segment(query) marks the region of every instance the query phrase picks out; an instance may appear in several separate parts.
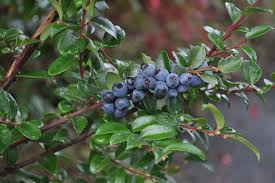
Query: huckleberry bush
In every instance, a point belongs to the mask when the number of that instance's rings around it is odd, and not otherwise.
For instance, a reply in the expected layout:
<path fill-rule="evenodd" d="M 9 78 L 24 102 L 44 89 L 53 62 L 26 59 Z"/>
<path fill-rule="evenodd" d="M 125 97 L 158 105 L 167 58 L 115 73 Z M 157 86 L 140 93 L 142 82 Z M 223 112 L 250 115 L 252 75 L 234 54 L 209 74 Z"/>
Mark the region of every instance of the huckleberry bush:
<path fill-rule="evenodd" d="M 174 153 L 182 154 L 181 158 L 194 162 L 206 162 L 206 154 L 212 150 L 208 148 L 208 136 L 238 141 L 253 151 L 260 161 L 260 152 L 234 129 L 228 127 L 223 115 L 215 105 L 222 102 L 230 104 L 229 95 L 236 95 L 248 105 L 249 100 L 245 92 L 253 92 L 261 97 L 275 86 L 272 81 L 262 78 L 262 69 L 257 63 L 257 55 L 253 48 L 246 43 L 250 40 L 261 36 L 274 29 L 268 25 L 245 26 L 245 20 L 255 13 L 272 13 L 272 11 L 261 7 L 261 0 L 247 0 L 247 7 L 242 10 L 232 3 L 224 3 L 232 23 L 225 32 L 206 26 L 204 28 L 212 45 L 198 44 L 171 52 L 161 51 L 158 58 L 153 59 L 145 54 L 138 60 L 144 62 L 140 66 L 134 62 L 117 60 L 108 55 L 106 50 L 119 46 L 126 36 L 124 30 L 119 26 L 114 24 L 104 16 L 104 12 L 109 8 L 106 2 L 101 0 L 82 0 L 67 1 L 48 0 L 53 9 L 43 21 L 32 37 L 28 37 L 20 30 L 14 28 L 8 29 L 0 28 L 0 46 L 1 54 L 15 54 L 14 60 L 8 66 L 0 67 L 1 88 L 0 93 L 0 170 L 1 182 L 108 182 L 173 182 L 171 175 L 174 170 Z M 16 96 L 9 93 L 10 85 L 26 80 L 34 81 L 35 79 L 50 81 L 47 85 L 47 96 L 56 96 L 59 101 L 56 105 L 56 110 L 39 118 L 30 113 L 31 106 L 19 102 L 22 95 Z M 41 71 L 29 65 L 28 72 L 21 71 L 27 62 L 35 60 L 45 51 L 47 55 L 58 55 L 48 67 L 44 64 Z M 85 151 L 85 158 L 77 159 L 61 152 L 63 150 L 83 141 L 90 143 L 87 147 L 81 146 Z M 200 104 L 202 109 L 211 113 L 216 126 L 210 125 L 207 119 L 189 114 L 195 103 Z M 227 41 L 234 34 L 240 34 L 240 41 L 229 44 Z M 77 173 L 73 174 L 67 173 L 66 164 L 70 164 Z M 232 79 L 230 73 L 240 72 L 241 78 Z M 48 49 L 47 44 L 53 44 L 54 50 Z M 28 151 L 28 158 L 19 158 Z M 82 154 L 82 149 L 76 148 L 77 153 Z M 21 86 L 22 91 L 27 89 Z"/>

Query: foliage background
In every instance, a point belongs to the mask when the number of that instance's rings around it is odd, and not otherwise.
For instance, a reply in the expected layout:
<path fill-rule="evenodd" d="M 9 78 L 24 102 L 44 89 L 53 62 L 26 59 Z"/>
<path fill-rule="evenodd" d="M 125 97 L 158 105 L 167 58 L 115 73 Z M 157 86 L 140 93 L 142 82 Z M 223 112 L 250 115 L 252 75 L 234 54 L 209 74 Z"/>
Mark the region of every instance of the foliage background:
<path fill-rule="evenodd" d="M 115 58 L 120 58 L 124 60 L 135 58 L 135 62 L 141 62 L 140 53 L 143 52 L 150 56 L 155 57 L 160 50 L 174 50 L 178 47 L 182 47 L 199 42 L 207 42 L 207 35 L 201 26 L 210 25 L 224 31 L 230 23 L 228 16 L 224 8 L 224 1 L 220 0 L 123 0 L 113 0 L 108 2 L 111 9 L 107 12 L 106 16 L 115 23 L 120 25 L 124 29 L 127 34 L 126 38 L 120 47 L 108 51 L 109 55 Z M 272 100 L 275 96 L 272 92 L 265 97 L 268 98 L 265 105 L 259 99 L 253 96 L 248 111 L 244 104 L 238 99 L 234 99 L 230 110 L 225 106 L 220 106 L 230 126 L 238 130 L 259 148 L 262 155 L 262 159 L 260 163 L 256 162 L 252 153 L 248 153 L 246 148 L 237 143 L 232 143 L 216 138 L 211 138 L 210 151 L 208 159 L 209 165 L 205 166 L 193 163 L 186 165 L 184 161 L 180 173 L 176 174 L 177 181 L 183 180 L 186 182 L 216 182 L 233 183 L 237 182 L 266 183 L 271 183 L 275 179 L 274 158 L 275 144 L 274 140 L 275 136 L 274 129 L 275 129 L 274 110 L 275 101 Z M 23 30 L 27 35 L 31 35 L 38 25 L 42 17 L 48 10 L 47 1 L 29 0 L 22 1 L 10 0 L 1 0 L 0 5 L 0 23 L 1 27 L 17 27 Z M 43 81 L 30 82 L 28 79 L 17 79 L 21 82 L 16 82 L 11 91 L 23 103 L 28 103 L 28 107 L 31 107 L 31 112 L 35 118 L 39 118 L 42 114 L 53 110 L 58 100 L 51 95 L 49 89 L 50 83 Z M 251 45 L 256 49 L 259 59 L 258 63 L 264 68 L 264 77 L 268 77 L 268 74 L 275 70 L 274 55 L 274 44 L 275 38 L 274 34 L 269 34 L 261 38 L 251 41 Z M 28 70 L 28 65 L 39 69 L 50 64 L 55 55 L 47 55 L 45 54 L 53 49 L 50 44 L 46 50 L 41 50 L 41 56 L 39 57 L 42 61 L 34 60 L 30 61 L 23 69 Z M 262 16 L 256 15 L 249 20 L 253 25 L 257 22 L 266 22 L 274 25 L 274 20 L 275 16 Z M 82 148 L 80 152 L 68 149 L 67 151 L 73 158 L 77 159 L 82 157 L 89 152 Z M 9 65 L 13 55 L 0 56 L 0 64 L 5 67 Z M 266 0 L 264 6 L 274 10 L 275 4 L 274 0 Z M 244 0 L 233 1 L 239 4 L 245 4 Z M 69 169 L 70 174 L 74 174 L 74 169 Z M 50 82 L 59 83 L 58 79 Z M 34 146 L 31 152 L 35 152 L 36 148 Z M 180 155 L 176 161 L 181 162 Z M 193 110 L 198 113 L 200 111 L 195 109 Z M 25 152 L 23 156 L 29 152 Z"/>

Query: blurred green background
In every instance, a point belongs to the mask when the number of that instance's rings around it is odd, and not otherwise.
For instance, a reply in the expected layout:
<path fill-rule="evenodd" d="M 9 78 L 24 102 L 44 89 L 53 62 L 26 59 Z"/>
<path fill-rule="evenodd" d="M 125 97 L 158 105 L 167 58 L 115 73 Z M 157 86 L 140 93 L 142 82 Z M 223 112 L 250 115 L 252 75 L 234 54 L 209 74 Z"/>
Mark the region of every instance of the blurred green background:
<path fill-rule="evenodd" d="M 156 58 L 160 50 L 164 49 L 170 51 L 202 43 L 210 45 L 207 39 L 207 33 L 202 29 L 205 24 L 221 30 L 226 30 L 230 22 L 224 7 L 225 1 L 221 0 L 108 0 L 109 9 L 105 14 L 113 23 L 121 26 L 127 34 L 126 38 L 119 48 L 107 50 L 108 54 L 113 58 L 124 60 L 133 60 L 140 63 L 142 52 Z M 249 182 L 254 183 L 272 183 L 275 179 L 275 133 L 275 105 L 274 94 L 268 94 L 265 105 L 254 95 L 250 95 L 252 100 L 248 109 L 242 102 L 233 98 L 231 109 L 221 105 L 227 121 L 231 126 L 237 129 L 255 144 L 260 150 L 262 154 L 262 160 L 259 164 L 254 157 L 247 149 L 236 143 L 231 143 L 221 139 L 211 138 L 208 164 L 204 165 L 193 163 L 189 164 L 181 161 L 180 156 L 177 160 L 181 170 L 176 177 L 179 182 L 202 183 L 200 182 L 227 183 Z M 0 28 L 20 28 L 27 36 L 31 36 L 39 24 L 43 16 L 49 12 L 50 7 L 47 0 L 0 0 Z M 19 103 L 27 105 L 31 110 L 32 117 L 40 117 L 43 113 L 55 110 L 57 100 L 49 91 L 60 81 L 54 79 L 50 81 L 22 79 L 18 78 L 16 84 L 11 88 L 11 92 L 15 95 Z M 258 52 L 258 62 L 264 69 L 264 77 L 268 77 L 275 68 L 274 46 L 275 34 L 271 33 L 260 39 L 249 42 Z M 55 57 L 55 52 L 52 42 L 35 53 L 23 70 L 45 69 Z M 251 25 L 268 23 L 274 25 L 275 15 L 269 16 L 259 14 L 251 16 L 247 24 Z M 0 54 L 0 65 L 7 69 L 13 59 L 13 54 Z M 264 0 L 264 6 L 275 10 L 275 0 Z M 236 3 L 240 7 L 246 7 L 246 0 L 227 1 Z M 229 42 L 237 42 L 239 35 L 234 35 Z M 72 152 L 75 157 L 82 155 L 77 152 Z"/>

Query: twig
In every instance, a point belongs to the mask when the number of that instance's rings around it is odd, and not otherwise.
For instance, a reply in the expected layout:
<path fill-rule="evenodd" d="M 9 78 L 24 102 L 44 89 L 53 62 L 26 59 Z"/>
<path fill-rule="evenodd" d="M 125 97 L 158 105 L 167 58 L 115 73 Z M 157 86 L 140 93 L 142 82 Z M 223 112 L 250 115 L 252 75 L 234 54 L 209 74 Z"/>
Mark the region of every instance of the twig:
<path fill-rule="evenodd" d="M 225 49 L 225 50 L 214 53 L 210 56 L 215 57 L 223 53 L 232 49 L 239 49 L 240 48 L 242 44 L 246 43 L 247 40 L 244 38 L 236 44 L 229 48 Z"/>
<path fill-rule="evenodd" d="M 234 93 L 249 92 L 256 92 L 257 90 L 255 88 L 251 87 L 244 87 L 246 88 L 238 89 L 237 89 L 225 91 L 224 92 L 229 94 Z M 273 84 L 272 89 L 275 89 L 275 85 L 274 86 Z"/>
<path fill-rule="evenodd" d="M 210 66 L 203 67 L 199 69 L 195 70 L 191 69 L 190 68 L 186 69 L 186 71 L 192 74 L 197 75 L 201 74 L 205 71 L 211 71 L 216 73 L 220 72 L 220 69 L 216 67 L 210 65 Z"/>
<path fill-rule="evenodd" d="M 19 169 L 34 163 L 43 157 L 48 155 L 49 154 L 57 152 L 81 142 L 85 141 L 86 139 L 92 135 L 92 133 L 88 131 L 79 136 L 67 143 L 59 145 L 55 147 L 49 149 L 31 158 L 21 162 L 15 164 L 7 167 L 0 171 L 0 176 L 2 176 L 2 177 L 12 173 L 18 170 Z"/>
<path fill-rule="evenodd" d="M 69 114 L 66 116 L 59 119 L 54 120 L 49 123 L 41 128 L 41 132 L 43 133 L 50 130 L 55 128 L 61 125 L 66 123 L 69 119 L 69 118 L 73 118 L 80 115 L 101 107 L 102 106 L 102 102 L 100 102 L 95 104 L 89 105 L 79 110 Z M 16 147 L 21 144 L 25 143 L 29 141 L 30 140 L 24 137 L 14 143 L 9 145 L 10 150 L 11 149 Z"/>
<path fill-rule="evenodd" d="M 27 45 L 21 53 L 15 56 L 15 58 L 13 62 L 5 76 L 2 85 L 1 83 L 1 88 L 4 88 L 2 89 L 7 90 L 10 85 L 14 80 L 16 75 L 18 72 L 28 60 L 29 58 L 32 54 L 37 48 L 39 44 L 40 43 L 34 43 L 36 44 Z M 58 15 L 56 11 L 54 10 L 49 13 L 49 14 L 41 24 L 35 32 L 32 37 L 32 39 L 38 40 L 41 34 L 49 24 L 53 22 L 57 19 Z"/>
<path fill-rule="evenodd" d="M 16 123 L 9 120 L 0 118 L 0 124 L 3 124 L 9 126 L 15 126 L 16 124 Z"/>
<path fill-rule="evenodd" d="M 209 136 L 219 136 L 225 139 L 226 137 L 227 139 L 227 135 L 225 134 L 219 134 L 221 133 L 217 130 L 209 130 L 201 129 L 194 127 L 190 125 L 184 124 L 180 124 L 179 126 L 183 128 L 187 129 L 191 131 L 196 131 L 201 132 L 208 135 Z"/>
<path fill-rule="evenodd" d="M 85 27 L 85 22 L 87 11 L 87 7 L 89 6 L 90 2 L 90 0 L 87 0 L 86 7 L 83 7 L 82 10 L 82 15 L 80 25 L 80 38 L 82 39 L 84 37 Z M 81 52 L 80 57 L 79 63 L 80 71 L 80 78 L 83 79 L 84 79 L 84 75 L 83 60 L 83 55 Z"/>
<path fill-rule="evenodd" d="M 246 21 L 247 17 L 247 15 L 242 15 L 238 21 L 230 25 L 226 31 L 223 37 L 223 41 L 227 40 L 231 35 L 233 31 L 239 27 L 242 23 Z M 214 52 L 217 51 L 217 47 L 215 46 L 213 46 L 211 50 L 208 52 L 207 56 L 211 57 Z M 256 2 L 254 2 L 251 6 L 251 7 L 255 7 L 259 5 L 262 1 L 263 0 L 256 0 Z"/>

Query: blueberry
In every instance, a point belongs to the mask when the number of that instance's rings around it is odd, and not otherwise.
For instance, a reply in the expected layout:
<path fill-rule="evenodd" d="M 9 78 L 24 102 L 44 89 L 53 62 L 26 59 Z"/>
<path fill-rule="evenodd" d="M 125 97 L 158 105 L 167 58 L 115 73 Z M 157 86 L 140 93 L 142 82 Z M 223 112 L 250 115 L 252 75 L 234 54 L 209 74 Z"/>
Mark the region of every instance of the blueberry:
<path fill-rule="evenodd" d="M 159 81 L 166 81 L 166 79 L 169 74 L 168 70 L 163 68 L 161 68 L 157 70 L 155 74 L 155 79 Z"/>
<path fill-rule="evenodd" d="M 134 87 L 137 89 L 143 89 L 144 87 L 143 88 L 143 83 L 144 77 L 141 75 L 137 75 L 134 80 Z"/>
<path fill-rule="evenodd" d="M 156 84 L 155 90 L 153 91 L 155 91 L 155 95 L 158 99 L 163 98 L 167 95 L 168 91 L 168 87 L 165 82 L 161 81 L 158 81 Z"/>
<path fill-rule="evenodd" d="M 154 89 L 156 85 L 156 81 L 153 77 L 149 76 L 150 77 L 146 77 L 143 81 L 143 87 L 147 89 Z"/>
<path fill-rule="evenodd" d="M 192 85 L 190 86 L 197 87 L 195 86 L 200 86 L 203 82 L 200 77 L 199 77 L 195 75 L 193 75 L 190 83 Z"/>
<path fill-rule="evenodd" d="M 125 112 L 122 111 L 117 109 L 116 111 L 115 109 L 114 116 L 116 119 L 120 119 L 124 117 L 125 116 Z"/>
<path fill-rule="evenodd" d="M 116 97 L 114 95 L 112 92 L 107 90 L 108 91 L 103 91 L 101 95 L 102 100 L 104 100 L 104 102 L 109 103 L 113 103 L 114 102 Z"/>
<path fill-rule="evenodd" d="M 168 97 L 177 97 L 178 95 L 178 93 L 177 89 L 169 89 L 168 92 Z"/>
<path fill-rule="evenodd" d="M 141 90 L 135 89 L 132 94 L 131 98 L 133 102 L 138 102 L 143 100 L 144 98 L 144 92 Z"/>
<path fill-rule="evenodd" d="M 183 93 L 187 91 L 188 91 L 188 86 L 180 84 L 177 89 L 177 90 L 179 93 Z"/>
<path fill-rule="evenodd" d="M 115 83 L 112 88 L 112 93 L 113 91 L 114 96 L 119 97 L 126 97 L 128 92 L 128 88 L 126 84 L 127 83 L 121 82 L 117 83 Z"/>
<path fill-rule="evenodd" d="M 166 84 L 171 88 L 176 88 L 179 84 L 179 76 L 178 75 L 174 73 L 170 73 L 167 77 L 166 80 Z"/>
<path fill-rule="evenodd" d="M 104 105 L 103 103 L 102 109 L 103 109 L 105 113 L 110 115 L 114 113 L 115 109 L 115 107 L 113 103 L 105 103 Z"/>
<path fill-rule="evenodd" d="M 180 75 L 180 83 L 185 86 L 188 86 L 190 84 L 192 77 L 193 76 L 189 73 L 184 73 Z"/>
<path fill-rule="evenodd" d="M 155 66 L 152 64 L 144 64 L 141 66 L 140 73 L 140 74 L 144 76 L 144 77 L 147 76 L 153 76 L 155 72 Z"/>
<path fill-rule="evenodd" d="M 130 103 L 128 99 L 126 98 L 119 98 L 115 101 L 115 105 L 116 109 L 120 110 L 124 110 L 128 108 L 130 105 Z"/>
<path fill-rule="evenodd" d="M 127 77 L 126 79 L 126 83 L 129 90 L 134 90 L 135 89 L 134 82 L 134 77 Z"/>

